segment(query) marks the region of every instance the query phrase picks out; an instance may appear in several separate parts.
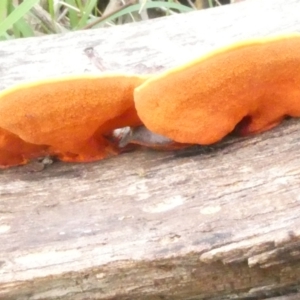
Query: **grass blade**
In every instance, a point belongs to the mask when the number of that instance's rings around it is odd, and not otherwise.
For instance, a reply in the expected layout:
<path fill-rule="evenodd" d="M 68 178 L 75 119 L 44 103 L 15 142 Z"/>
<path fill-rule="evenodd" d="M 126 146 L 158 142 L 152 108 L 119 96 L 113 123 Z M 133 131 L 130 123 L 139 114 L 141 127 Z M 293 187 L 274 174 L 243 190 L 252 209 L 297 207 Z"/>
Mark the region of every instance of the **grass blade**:
<path fill-rule="evenodd" d="M 5 35 L 7 30 L 13 27 L 15 23 L 23 17 L 39 0 L 25 0 L 12 11 L 0 24 L 0 36 L 4 36 Z"/>

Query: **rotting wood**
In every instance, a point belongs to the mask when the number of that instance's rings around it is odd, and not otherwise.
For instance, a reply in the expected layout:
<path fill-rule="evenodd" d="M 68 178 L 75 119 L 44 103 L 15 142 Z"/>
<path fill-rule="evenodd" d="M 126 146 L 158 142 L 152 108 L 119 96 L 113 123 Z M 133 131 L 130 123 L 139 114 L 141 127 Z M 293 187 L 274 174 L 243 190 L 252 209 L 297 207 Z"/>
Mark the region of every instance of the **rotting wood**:
<path fill-rule="evenodd" d="M 291 300 L 292 295 L 298 292 L 300 284 L 300 221 L 299 120 L 289 120 L 272 131 L 253 137 L 240 139 L 230 138 L 213 147 L 195 147 L 175 152 L 137 151 L 95 163 L 85 164 L 71 164 L 55 163 L 41 172 L 28 173 L 26 167 L 0 171 L 0 299 L 13 300 L 61 299 L 66 300 L 99 299 L 171 299 L 270 299 Z M 238 4 L 126 26 L 79 32 L 42 38 L 2 42 L 0 49 L 0 89 L 22 81 L 73 73 L 98 72 L 83 53 L 85 48 L 94 46 L 109 69 L 143 73 L 154 72 L 176 65 L 218 46 L 244 38 L 300 30 L 299 16 L 300 4 L 297 0 L 250 0 Z"/>

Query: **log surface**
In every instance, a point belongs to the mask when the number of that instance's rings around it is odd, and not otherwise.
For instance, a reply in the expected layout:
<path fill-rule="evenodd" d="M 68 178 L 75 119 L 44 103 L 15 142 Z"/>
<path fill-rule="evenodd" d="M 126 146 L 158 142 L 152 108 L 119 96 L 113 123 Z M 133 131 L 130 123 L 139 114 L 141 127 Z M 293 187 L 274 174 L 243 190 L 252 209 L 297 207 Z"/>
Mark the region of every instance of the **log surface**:
<path fill-rule="evenodd" d="M 66 300 L 99 299 L 185 300 L 208 299 L 265 299 L 288 300 L 299 299 L 300 275 L 300 181 L 299 120 L 288 120 L 276 129 L 254 137 L 242 138 L 229 138 L 212 147 L 195 147 L 185 150 L 171 152 L 137 151 L 95 163 L 83 164 L 54 163 L 40 172 L 30 172 L 27 166 L 0 172 L 0 299 L 11 300 L 61 299 Z M 83 53 L 85 48 L 94 46 L 109 70 L 143 73 L 153 73 L 179 64 L 222 45 L 245 38 L 288 32 L 300 31 L 299 13 L 300 2 L 296 0 L 250 0 L 233 5 L 123 26 L 35 38 L 2 42 L 0 49 L 0 90 L 26 80 L 38 79 L 61 75 L 99 72 Z"/>

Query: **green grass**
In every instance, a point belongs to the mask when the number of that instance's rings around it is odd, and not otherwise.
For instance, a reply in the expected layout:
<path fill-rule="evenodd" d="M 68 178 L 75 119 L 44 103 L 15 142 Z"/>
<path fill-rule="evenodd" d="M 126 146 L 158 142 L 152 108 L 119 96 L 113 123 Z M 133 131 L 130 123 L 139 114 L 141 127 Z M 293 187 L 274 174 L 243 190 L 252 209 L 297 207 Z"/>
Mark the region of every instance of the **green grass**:
<path fill-rule="evenodd" d="M 188 12 L 197 9 L 196 5 L 188 6 L 182 5 L 176 0 L 157 1 L 149 0 L 142 0 L 139 2 L 130 3 L 121 7 L 117 7 L 110 12 L 100 11 L 98 7 L 101 0 L 22 0 L 0 0 L 0 40 L 4 40 L 44 35 L 104 26 L 112 26 L 131 22 L 135 22 L 153 17 L 153 12 L 160 16 Z M 152 9 L 151 17 L 148 16 L 148 9 Z M 213 0 L 209 0 L 210 6 L 213 6 Z"/>

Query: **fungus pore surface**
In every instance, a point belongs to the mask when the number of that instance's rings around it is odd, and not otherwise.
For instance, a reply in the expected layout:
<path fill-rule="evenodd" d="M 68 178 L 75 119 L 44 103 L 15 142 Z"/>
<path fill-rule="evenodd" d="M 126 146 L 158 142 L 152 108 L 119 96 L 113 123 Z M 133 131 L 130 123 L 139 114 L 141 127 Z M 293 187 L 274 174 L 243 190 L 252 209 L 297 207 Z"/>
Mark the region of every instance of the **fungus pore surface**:
<path fill-rule="evenodd" d="M 295 34 L 286 35 L 250 40 L 219 49 L 187 64 L 170 70 L 151 78 L 135 89 L 135 104 L 140 118 L 147 128 L 155 133 L 160 134 L 181 143 L 210 144 L 217 142 L 230 132 L 240 123 L 241 126 L 237 127 L 238 132 L 245 135 L 260 132 L 272 128 L 282 121 L 287 116 L 300 117 L 300 34 Z M 246 118 L 248 122 L 240 122 Z"/>
<path fill-rule="evenodd" d="M 39 149 L 41 144 L 49 150 L 47 154 L 54 155 L 64 161 L 84 162 L 97 160 L 118 152 L 115 146 L 110 142 L 108 138 L 113 129 L 126 126 L 136 126 L 141 124 L 134 107 L 133 94 L 133 89 L 143 82 L 147 78 L 133 75 L 111 74 L 102 74 L 100 75 L 82 75 L 74 77 L 65 77 L 24 84 L 5 90 L 0 95 L 0 127 L 17 138 L 21 139 L 26 145 L 33 144 Z M 1 151 L 10 151 L 9 142 L 0 146 Z"/>

